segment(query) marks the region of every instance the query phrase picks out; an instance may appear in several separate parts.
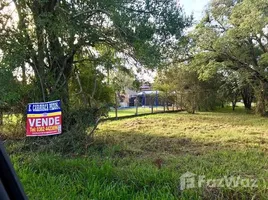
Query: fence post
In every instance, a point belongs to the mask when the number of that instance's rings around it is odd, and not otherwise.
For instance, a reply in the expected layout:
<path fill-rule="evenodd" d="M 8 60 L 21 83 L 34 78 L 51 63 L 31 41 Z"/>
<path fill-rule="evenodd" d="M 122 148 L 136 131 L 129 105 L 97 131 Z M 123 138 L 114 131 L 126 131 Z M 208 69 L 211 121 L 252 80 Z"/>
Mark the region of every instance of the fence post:
<path fill-rule="evenodd" d="M 117 94 L 115 91 L 115 116 L 117 120 L 118 118 L 118 107 L 117 98 Z"/>
<path fill-rule="evenodd" d="M 138 95 L 135 100 L 136 109 L 136 113 L 135 114 L 137 117 L 138 113 Z"/>

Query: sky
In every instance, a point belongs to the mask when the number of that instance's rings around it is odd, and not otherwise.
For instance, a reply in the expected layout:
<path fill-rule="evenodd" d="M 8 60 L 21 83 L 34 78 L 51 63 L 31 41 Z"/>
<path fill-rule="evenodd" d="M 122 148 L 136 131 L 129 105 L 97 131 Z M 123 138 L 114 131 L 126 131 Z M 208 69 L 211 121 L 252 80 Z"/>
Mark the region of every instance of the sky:
<path fill-rule="evenodd" d="M 186 15 L 190 15 L 193 14 L 194 18 L 194 22 L 196 23 L 202 19 L 202 14 L 204 14 L 203 12 L 206 6 L 209 2 L 211 0 L 177 0 L 179 4 L 179 5 L 183 7 L 186 13 Z M 147 81 L 152 83 L 156 74 L 156 72 L 153 72 L 149 70 L 150 71 L 144 74 L 140 74 L 140 76 L 139 76 Z M 192 30 L 193 26 L 192 28 L 189 28 L 188 31 Z"/>
<path fill-rule="evenodd" d="M 180 5 L 183 6 L 184 9 L 187 15 L 191 15 L 193 12 L 194 18 L 194 20 L 197 21 L 201 20 L 203 11 L 204 11 L 205 7 L 209 2 L 211 0 L 177 0 Z"/>

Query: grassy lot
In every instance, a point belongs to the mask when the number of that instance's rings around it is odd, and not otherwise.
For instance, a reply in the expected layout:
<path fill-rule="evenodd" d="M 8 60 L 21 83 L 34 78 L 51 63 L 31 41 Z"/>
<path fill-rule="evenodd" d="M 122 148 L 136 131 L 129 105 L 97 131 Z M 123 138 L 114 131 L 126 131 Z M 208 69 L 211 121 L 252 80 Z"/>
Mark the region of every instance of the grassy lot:
<path fill-rule="evenodd" d="M 268 193 L 266 186 L 268 186 L 268 126 L 267 119 L 244 113 L 241 109 L 233 113 L 228 109 L 212 113 L 206 112 L 193 115 L 184 113 L 160 114 L 116 121 L 109 121 L 102 123 L 96 133 L 95 142 L 84 155 L 71 155 L 65 156 L 49 153 L 38 154 L 33 152 L 18 153 L 17 149 L 24 143 L 9 143 L 7 146 L 20 178 L 30 199 L 169 199 L 267 199 Z M 206 180 L 234 176 L 247 181 L 239 182 L 236 188 L 233 183 L 228 189 L 225 182 L 225 187 L 210 187 L 204 184 L 199 188 L 180 190 L 181 185 L 180 176 L 187 172 L 191 172 L 197 175 L 204 175 Z M 246 187 L 249 179 L 256 179 L 256 187 Z M 250 181 L 249 186 L 254 182 Z"/>
<path fill-rule="evenodd" d="M 118 117 L 128 116 L 135 115 L 136 111 L 136 108 L 134 107 L 130 107 L 132 108 L 122 108 L 118 110 Z M 151 112 L 151 108 L 147 107 L 138 107 L 138 114 L 152 113 Z M 161 106 L 159 106 L 154 108 L 154 112 L 159 112 L 164 111 L 163 107 Z M 109 112 L 108 116 L 111 117 L 115 117 L 115 110 L 113 109 Z"/>

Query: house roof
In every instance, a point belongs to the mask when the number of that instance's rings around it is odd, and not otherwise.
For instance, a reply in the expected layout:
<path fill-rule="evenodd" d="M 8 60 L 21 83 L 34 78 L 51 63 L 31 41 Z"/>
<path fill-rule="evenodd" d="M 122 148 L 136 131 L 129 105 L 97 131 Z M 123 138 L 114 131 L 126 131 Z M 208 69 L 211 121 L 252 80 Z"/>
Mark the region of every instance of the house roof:
<path fill-rule="evenodd" d="M 151 91 L 146 91 L 140 92 L 136 95 L 141 96 L 144 94 L 146 95 L 153 94 L 159 94 L 159 91 L 155 91 L 149 90 Z"/>

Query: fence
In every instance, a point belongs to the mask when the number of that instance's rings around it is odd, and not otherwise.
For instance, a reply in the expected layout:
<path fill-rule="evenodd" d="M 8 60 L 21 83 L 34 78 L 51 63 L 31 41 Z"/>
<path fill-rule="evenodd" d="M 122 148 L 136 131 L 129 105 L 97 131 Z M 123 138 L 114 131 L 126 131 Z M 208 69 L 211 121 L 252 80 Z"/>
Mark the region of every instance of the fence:
<path fill-rule="evenodd" d="M 153 108 L 150 106 L 140 106 L 136 107 L 118 108 L 117 111 L 117 115 L 116 113 L 116 109 L 112 108 L 110 108 L 110 110 L 108 114 L 108 118 L 106 119 L 112 119 L 112 120 L 120 118 L 127 118 L 131 117 L 147 115 L 160 113 L 179 112 L 184 110 L 174 105 L 170 105 L 172 106 L 154 106 Z"/>

